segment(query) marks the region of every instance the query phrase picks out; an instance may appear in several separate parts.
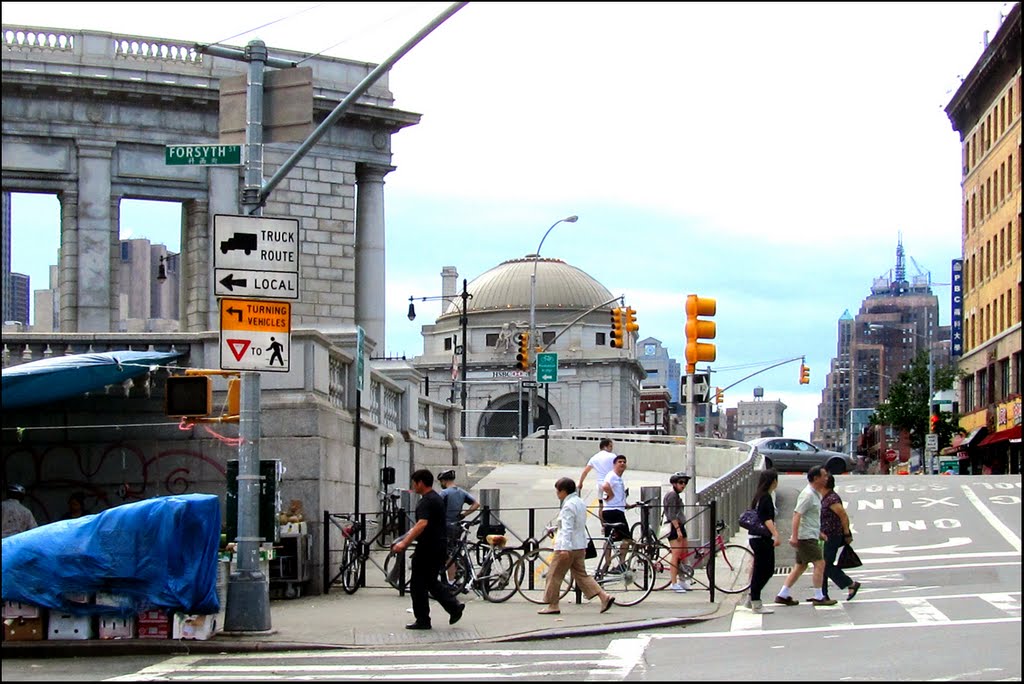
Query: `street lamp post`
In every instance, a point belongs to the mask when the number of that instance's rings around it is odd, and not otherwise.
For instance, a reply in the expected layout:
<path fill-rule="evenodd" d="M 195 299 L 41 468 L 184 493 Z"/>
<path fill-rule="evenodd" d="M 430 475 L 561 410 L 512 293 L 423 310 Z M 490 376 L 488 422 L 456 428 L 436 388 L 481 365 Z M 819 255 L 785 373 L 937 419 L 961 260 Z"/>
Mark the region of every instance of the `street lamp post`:
<path fill-rule="evenodd" d="M 541 240 L 536 251 L 532 256 L 535 261 L 531 278 L 530 301 L 529 344 L 536 348 L 537 342 L 537 335 L 535 313 L 535 309 L 537 265 L 539 261 L 541 248 L 548 234 L 561 222 L 574 223 L 578 220 L 578 216 L 572 215 L 558 220 L 548 228 Z M 528 415 L 528 422 L 527 435 L 532 434 L 534 430 L 534 411 L 536 392 L 536 364 L 535 359 L 531 362 L 530 379 L 534 381 L 531 386 L 529 392 Z"/>
<path fill-rule="evenodd" d="M 460 433 L 462 437 L 466 437 L 467 425 L 467 418 L 466 414 L 468 394 L 467 390 L 468 318 L 468 300 L 474 296 L 467 291 L 467 280 L 463 278 L 463 285 L 462 292 L 456 296 L 449 296 L 445 295 L 421 297 L 409 297 L 409 307 L 407 316 L 410 321 L 415 320 L 416 315 L 413 300 L 423 301 L 442 300 L 455 301 L 457 297 L 462 299 L 459 322 L 461 327 L 461 337 L 460 344 L 461 350 L 460 381 L 461 389 L 460 393 L 461 409 L 461 428 Z"/>

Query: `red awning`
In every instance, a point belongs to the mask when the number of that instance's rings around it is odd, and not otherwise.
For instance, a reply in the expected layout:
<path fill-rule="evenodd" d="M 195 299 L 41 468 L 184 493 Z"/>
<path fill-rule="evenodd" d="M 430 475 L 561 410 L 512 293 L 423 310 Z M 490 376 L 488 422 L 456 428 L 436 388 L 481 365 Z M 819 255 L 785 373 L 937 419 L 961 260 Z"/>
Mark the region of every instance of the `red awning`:
<path fill-rule="evenodd" d="M 1011 428 L 993 433 L 987 436 L 980 442 L 978 446 L 985 446 L 1004 441 L 1015 439 L 1019 440 L 1021 437 L 1021 425 L 1017 425 Z"/>

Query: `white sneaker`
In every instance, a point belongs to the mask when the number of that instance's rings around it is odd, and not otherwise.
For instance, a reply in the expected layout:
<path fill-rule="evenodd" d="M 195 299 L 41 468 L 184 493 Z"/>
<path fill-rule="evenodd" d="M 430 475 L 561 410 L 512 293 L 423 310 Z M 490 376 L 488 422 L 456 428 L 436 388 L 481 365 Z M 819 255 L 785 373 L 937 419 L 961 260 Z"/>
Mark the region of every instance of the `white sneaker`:
<path fill-rule="evenodd" d="M 688 581 L 683 581 L 679 583 L 683 590 L 686 591 L 690 591 L 692 590 L 691 583 Z"/>
<path fill-rule="evenodd" d="M 686 593 L 689 589 L 681 583 L 677 582 L 678 583 L 671 584 L 669 587 L 671 590 L 677 593 Z"/>
<path fill-rule="evenodd" d="M 752 608 L 752 612 L 756 614 L 773 614 L 775 611 L 772 609 L 761 605 Z"/>

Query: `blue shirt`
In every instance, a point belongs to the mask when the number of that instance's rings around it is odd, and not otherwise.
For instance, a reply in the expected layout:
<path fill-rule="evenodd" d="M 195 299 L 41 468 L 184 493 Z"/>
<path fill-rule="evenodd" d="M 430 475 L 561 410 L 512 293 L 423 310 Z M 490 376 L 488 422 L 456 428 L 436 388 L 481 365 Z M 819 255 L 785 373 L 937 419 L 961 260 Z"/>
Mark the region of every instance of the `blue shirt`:
<path fill-rule="evenodd" d="M 440 491 L 440 495 L 444 501 L 446 523 L 450 526 L 456 523 L 464 505 L 476 503 L 476 499 L 466 491 L 457 486 L 453 485 Z"/>

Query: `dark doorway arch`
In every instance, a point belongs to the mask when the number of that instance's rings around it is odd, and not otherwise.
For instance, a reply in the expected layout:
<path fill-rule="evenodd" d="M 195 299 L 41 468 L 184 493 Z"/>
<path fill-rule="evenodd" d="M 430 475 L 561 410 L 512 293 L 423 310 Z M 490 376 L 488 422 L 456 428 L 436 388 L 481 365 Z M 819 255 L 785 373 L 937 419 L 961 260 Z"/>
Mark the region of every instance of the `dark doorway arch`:
<path fill-rule="evenodd" d="M 481 437 L 514 437 L 527 434 L 529 401 L 527 392 L 525 392 L 520 395 L 515 393 L 509 393 L 491 401 L 484 413 L 479 432 Z M 560 428 L 561 422 L 557 412 L 548 405 L 540 395 L 536 399 L 538 415 L 534 426 L 537 431 L 547 426 L 552 429 Z"/>

